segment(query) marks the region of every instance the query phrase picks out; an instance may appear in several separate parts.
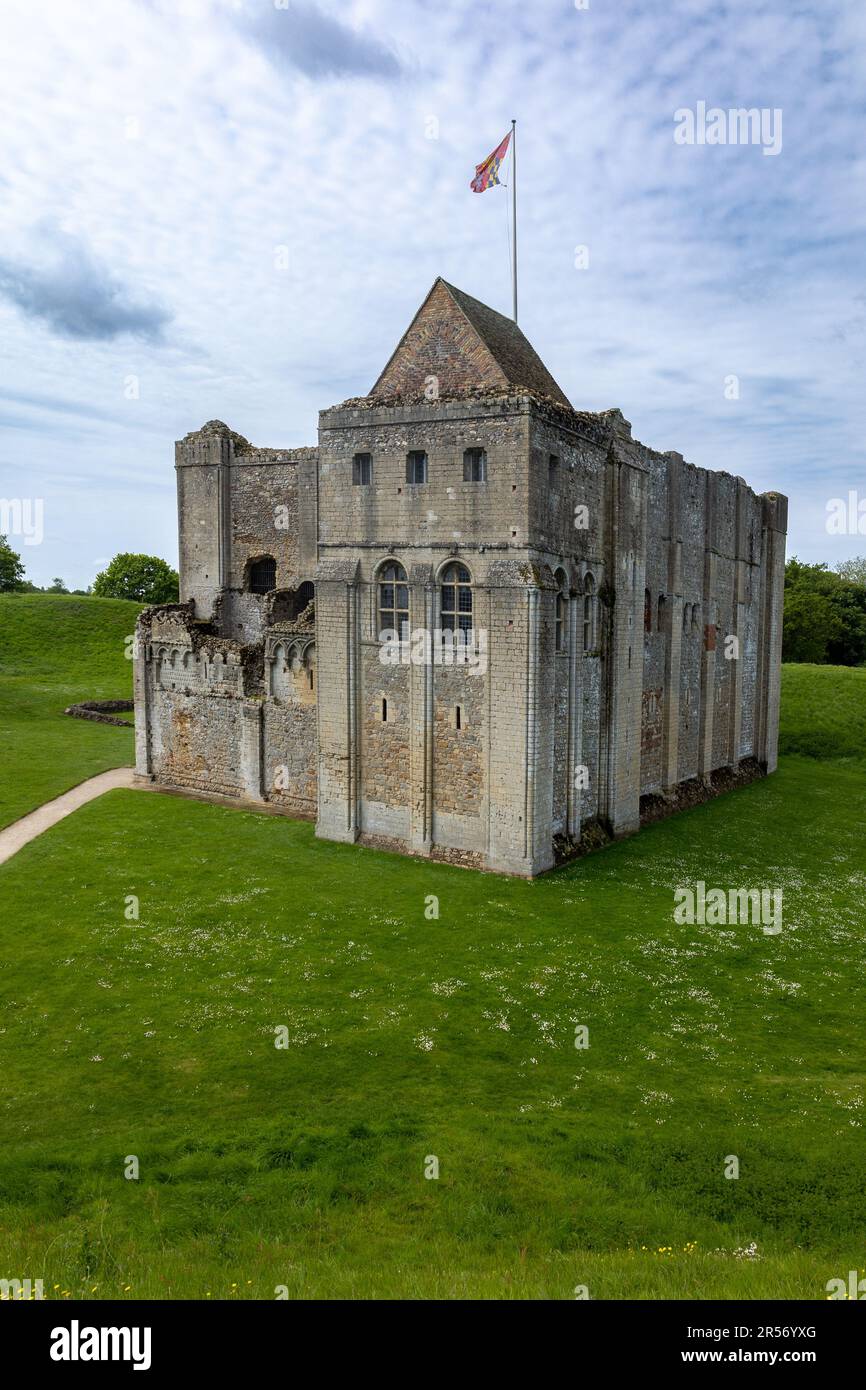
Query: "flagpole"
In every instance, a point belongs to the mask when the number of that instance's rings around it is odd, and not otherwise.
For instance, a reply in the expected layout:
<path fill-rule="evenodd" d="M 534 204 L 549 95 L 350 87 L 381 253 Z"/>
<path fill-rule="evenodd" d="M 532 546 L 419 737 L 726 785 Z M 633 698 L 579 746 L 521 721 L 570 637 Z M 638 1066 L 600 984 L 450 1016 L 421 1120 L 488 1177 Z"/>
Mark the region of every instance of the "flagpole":
<path fill-rule="evenodd" d="M 513 292 L 513 319 L 516 324 L 518 320 L 517 265 L 517 203 L 516 180 L 516 119 L 512 119 L 512 163 L 511 172 L 512 194 L 512 255 L 513 261 L 512 270 Z"/>

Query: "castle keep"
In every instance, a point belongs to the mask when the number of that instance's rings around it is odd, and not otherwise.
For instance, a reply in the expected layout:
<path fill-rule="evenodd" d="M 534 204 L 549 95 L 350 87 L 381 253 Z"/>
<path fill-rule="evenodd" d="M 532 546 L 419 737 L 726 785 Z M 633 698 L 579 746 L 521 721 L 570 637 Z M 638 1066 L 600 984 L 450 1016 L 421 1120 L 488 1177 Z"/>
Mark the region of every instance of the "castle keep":
<path fill-rule="evenodd" d="M 598 839 L 632 833 L 644 820 L 776 768 L 787 500 L 776 492 L 757 496 L 740 477 L 704 470 L 638 443 L 618 409 L 595 414 L 575 410 L 515 324 L 439 278 L 369 394 L 320 412 L 318 448 L 258 448 L 215 421 L 176 444 L 182 602 L 141 615 L 135 667 L 137 773 L 160 784 L 316 819 L 316 833 L 529 877 Z"/>

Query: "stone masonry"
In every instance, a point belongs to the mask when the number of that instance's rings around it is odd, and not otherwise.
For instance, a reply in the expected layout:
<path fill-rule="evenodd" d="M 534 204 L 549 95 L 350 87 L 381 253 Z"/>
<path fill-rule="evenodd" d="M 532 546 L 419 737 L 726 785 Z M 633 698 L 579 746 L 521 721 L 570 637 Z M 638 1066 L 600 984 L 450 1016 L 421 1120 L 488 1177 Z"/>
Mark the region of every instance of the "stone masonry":
<path fill-rule="evenodd" d="M 137 774 L 164 786 L 315 819 L 317 834 L 529 877 L 606 838 L 635 832 L 642 822 L 776 768 L 787 498 L 776 493 L 757 496 L 739 476 L 708 471 L 634 441 L 621 411 L 575 411 L 514 322 L 438 279 L 370 393 L 320 412 L 318 448 L 259 449 L 215 420 L 176 444 L 182 602 L 146 611 L 139 621 L 135 678 Z"/>

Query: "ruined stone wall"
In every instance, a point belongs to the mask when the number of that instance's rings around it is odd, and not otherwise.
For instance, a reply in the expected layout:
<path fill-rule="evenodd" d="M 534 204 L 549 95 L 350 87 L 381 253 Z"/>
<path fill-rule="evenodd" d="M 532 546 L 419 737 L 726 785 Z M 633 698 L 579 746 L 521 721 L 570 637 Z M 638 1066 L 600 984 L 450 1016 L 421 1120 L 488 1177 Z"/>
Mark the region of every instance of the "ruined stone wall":
<path fill-rule="evenodd" d="M 241 796 L 240 752 L 241 702 L 238 698 L 212 690 L 204 691 L 169 690 L 155 681 L 152 705 L 151 734 L 152 771 L 158 781 L 173 786 L 234 797 Z"/>
<path fill-rule="evenodd" d="M 259 612 L 255 606 L 245 610 L 242 599 L 248 589 L 249 562 L 267 555 L 276 561 L 277 588 L 291 587 L 311 576 L 316 564 L 316 449 L 258 449 L 216 420 L 176 444 L 181 599 L 194 601 L 197 618 L 213 619 L 218 599 L 224 604 L 223 622 L 244 642 L 258 640 Z M 234 604 L 224 597 L 226 591 L 235 595 Z M 253 626 L 243 631 L 247 616 Z"/>
<path fill-rule="evenodd" d="M 317 800 L 317 711 L 314 703 L 281 703 L 266 701 L 263 707 L 263 782 L 268 802 L 292 814 L 315 818 Z"/>
<path fill-rule="evenodd" d="M 173 687 L 161 675 L 158 661 L 148 662 L 149 700 L 149 775 L 169 786 L 277 805 L 292 813 L 313 817 L 317 798 L 316 704 L 289 703 L 245 697 L 217 679 L 197 687 L 185 681 Z"/>
<path fill-rule="evenodd" d="M 263 555 L 271 555 L 276 561 L 276 588 L 294 587 L 300 580 L 311 579 L 315 563 L 314 538 L 307 534 L 310 507 L 309 488 L 314 481 L 315 449 L 282 450 L 249 448 L 242 452 L 234 451 L 230 481 L 231 503 L 231 560 L 228 578 L 229 587 L 243 591 L 249 562 Z"/>
<path fill-rule="evenodd" d="M 242 646 L 194 618 L 189 604 L 147 610 L 140 616 L 136 633 L 135 685 L 136 703 L 136 765 L 138 773 L 173 787 L 256 802 L 272 802 L 296 814 L 312 815 L 315 811 L 317 771 L 315 644 L 311 633 L 281 633 L 264 658 L 263 645 Z"/>
<path fill-rule="evenodd" d="M 207 428 L 189 436 L 176 444 L 176 475 L 179 545 L 180 599 L 194 602 L 199 617 L 206 619 L 211 617 L 215 600 L 225 580 L 221 539 L 221 528 L 226 496 L 226 481 L 229 456 L 229 441 L 224 435 L 210 433 Z"/>

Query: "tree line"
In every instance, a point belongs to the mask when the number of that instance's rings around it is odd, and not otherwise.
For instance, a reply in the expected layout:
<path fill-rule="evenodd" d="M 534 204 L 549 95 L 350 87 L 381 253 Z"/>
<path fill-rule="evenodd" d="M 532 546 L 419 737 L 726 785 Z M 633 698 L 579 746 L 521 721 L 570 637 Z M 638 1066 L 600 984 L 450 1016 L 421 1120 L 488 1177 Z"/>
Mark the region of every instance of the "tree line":
<path fill-rule="evenodd" d="M 6 537 L 0 535 L 0 593 L 39 593 L 91 595 L 96 597 L 129 599 L 147 605 L 177 602 L 179 593 L 179 577 L 163 558 L 141 554 L 123 553 L 116 555 L 105 569 L 97 574 L 92 584 L 85 590 L 77 589 L 69 590 L 61 577 L 56 577 L 48 587 L 41 588 L 26 579 L 24 565 L 20 555 L 11 548 Z"/>
<path fill-rule="evenodd" d="M 866 663 L 866 555 L 839 563 L 833 571 L 824 563 L 806 565 L 793 556 L 786 564 L 784 591 L 783 662 L 860 666 Z"/>

